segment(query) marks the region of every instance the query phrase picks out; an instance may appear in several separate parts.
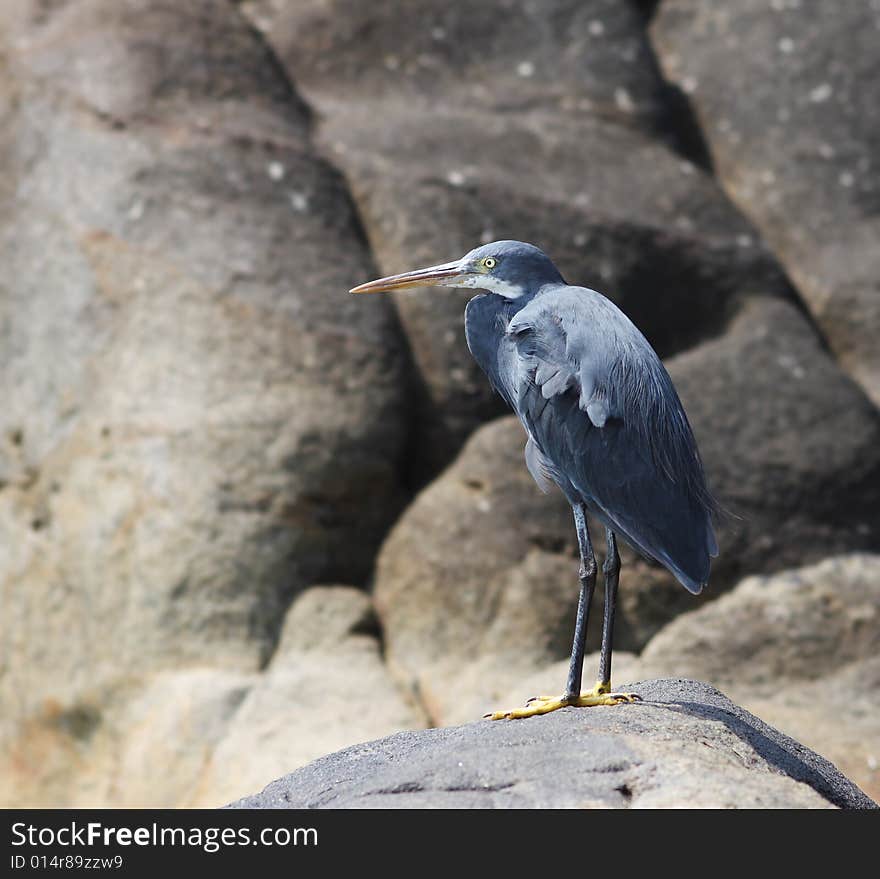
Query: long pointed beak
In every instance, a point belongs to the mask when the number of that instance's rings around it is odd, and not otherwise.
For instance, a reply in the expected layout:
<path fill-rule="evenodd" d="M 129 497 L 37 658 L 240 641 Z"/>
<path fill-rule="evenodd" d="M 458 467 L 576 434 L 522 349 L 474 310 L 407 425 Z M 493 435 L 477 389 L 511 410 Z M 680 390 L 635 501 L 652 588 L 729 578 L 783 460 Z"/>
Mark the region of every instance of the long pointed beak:
<path fill-rule="evenodd" d="M 469 273 L 462 269 L 460 260 L 449 263 L 412 271 L 379 279 L 357 286 L 348 292 L 357 294 L 383 292 L 425 286 L 455 286 L 448 283 L 464 276 Z"/>

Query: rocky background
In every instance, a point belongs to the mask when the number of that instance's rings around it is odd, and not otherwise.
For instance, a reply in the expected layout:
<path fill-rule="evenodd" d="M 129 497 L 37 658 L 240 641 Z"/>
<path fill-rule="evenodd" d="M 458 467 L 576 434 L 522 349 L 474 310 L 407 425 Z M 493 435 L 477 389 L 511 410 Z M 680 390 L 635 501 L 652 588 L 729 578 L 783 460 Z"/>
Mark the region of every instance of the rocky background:
<path fill-rule="evenodd" d="M 569 279 L 605 291 L 637 322 L 667 362 L 695 428 L 711 483 L 726 511 L 710 589 L 693 599 L 664 571 L 625 551 L 614 678 L 699 677 L 831 760 L 873 797 L 880 796 L 880 82 L 880 5 L 876 1 L 710 0 L 407 0 L 0 0 L 0 803 L 9 806 L 212 806 L 238 798 L 325 753 L 401 729 L 454 724 L 562 685 L 577 597 L 576 543 L 562 496 L 540 494 L 522 463 L 523 434 L 470 360 L 461 330 L 465 291 L 417 291 L 392 297 L 348 297 L 350 286 L 378 275 L 454 258 L 479 243 L 509 236 L 542 245 Z"/>

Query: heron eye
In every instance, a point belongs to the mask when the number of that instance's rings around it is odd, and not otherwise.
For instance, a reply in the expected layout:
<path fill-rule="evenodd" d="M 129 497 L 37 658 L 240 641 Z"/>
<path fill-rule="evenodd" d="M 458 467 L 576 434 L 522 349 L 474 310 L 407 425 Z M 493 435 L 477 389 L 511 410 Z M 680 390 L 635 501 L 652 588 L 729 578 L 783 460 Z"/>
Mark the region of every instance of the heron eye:
<path fill-rule="evenodd" d="M 483 260 L 483 264 L 485 268 L 489 269 L 493 269 L 497 263 L 496 258 L 488 257 Z"/>

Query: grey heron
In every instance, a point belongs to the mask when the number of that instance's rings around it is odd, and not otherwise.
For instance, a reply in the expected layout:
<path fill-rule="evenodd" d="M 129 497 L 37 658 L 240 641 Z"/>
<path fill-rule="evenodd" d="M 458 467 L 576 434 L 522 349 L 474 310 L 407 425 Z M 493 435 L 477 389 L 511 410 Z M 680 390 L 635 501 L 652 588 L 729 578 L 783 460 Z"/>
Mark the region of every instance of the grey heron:
<path fill-rule="evenodd" d="M 355 287 L 351 293 L 385 292 L 423 286 L 465 287 L 481 291 L 466 304 L 465 329 L 468 348 L 494 388 L 518 416 L 526 432 L 525 463 L 540 488 L 545 491 L 555 482 L 572 507 L 580 557 L 580 592 L 569 671 L 563 695 L 531 699 L 524 708 L 486 715 L 494 719 L 527 717 L 569 706 L 613 705 L 638 700 L 638 695 L 611 690 L 613 626 L 620 568 L 617 534 L 642 554 L 664 565 L 688 591 L 698 595 L 709 579 L 710 559 L 719 553 L 712 523 L 716 507 L 707 485 L 695 438 L 671 378 L 645 336 L 612 301 L 593 289 L 567 285 L 554 263 L 538 247 L 518 241 L 497 241 L 477 248 L 455 261 L 384 278 Z M 605 526 L 607 550 L 603 568 L 605 597 L 602 640 L 597 682 L 591 691 L 581 692 L 587 623 L 598 571 L 587 523 L 588 512 Z"/>

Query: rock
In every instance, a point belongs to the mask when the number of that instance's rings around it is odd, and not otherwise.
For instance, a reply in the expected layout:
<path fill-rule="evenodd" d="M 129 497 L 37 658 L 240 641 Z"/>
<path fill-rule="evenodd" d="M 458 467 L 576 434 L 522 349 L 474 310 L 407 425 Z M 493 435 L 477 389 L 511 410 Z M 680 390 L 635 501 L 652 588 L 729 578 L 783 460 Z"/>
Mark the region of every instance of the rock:
<path fill-rule="evenodd" d="M 353 587 L 325 586 L 306 589 L 295 601 L 285 619 L 277 649 L 264 672 L 243 674 L 215 668 L 188 668 L 116 681 L 113 686 L 83 694 L 74 706 L 46 701 L 42 712 L 29 714 L 0 750 L 0 803 L 9 807 L 66 808 L 147 808 L 214 807 L 268 782 L 292 766 L 303 765 L 329 751 L 403 729 L 424 727 L 425 721 L 418 709 L 407 703 L 391 681 L 382 659 L 376 623 L 368 596 Z"/>
<path fill-rule="evenodd" d="M 781 301 L 754 299 L 745 305 L 724 336 L 670 361 L 669 368 L 696 432 L 711 484 L 734 519 L 726 529 L 725 562 L 733 564 L 741 558 L 743 571 L 776 569 L 832 555 L 846 549 L 876 547 L 880 538 L 874 513 L 880 496 L 880 417 L 860 391 L 826 354 L 808 323 L 794 307 Z M 748 541 L 733 543 L 733 535 Z"/>
<path fill-rule="evenodd" d="M 707 808 L 876 808 L 876 804 L 828 762 L 740 708 L 712 687 L 695 681 L 669 680 L 634 683 L 646 702 L 612 708 L 568 709 L 524 721 L 475 723 L 460 727 L 402 733 L 332 754 L 274 782 L 260 793 L 231 804 L 240 808 L 569 808 L 573 807 L 650 808 L 668 807 Z"/>
<path fill-rule="evenodd" d="M 607 0 L 551 0 L 540 7 L 519 7 L 513 15 L 508 0 L 488 0 L 476 7 L 465 0 L 417 0 L 402 6 L 392 0 L 380 0 L 367 6 L 355 0 L 302 0 L 294 4 L 263 0 L 248 0 L 242 5 L 258 29 L 264 33 L 308 100 L 338 111 L 357 100 L 392 98 L 410 103 L 414 113 L 437 112 L 446 102 L 487 112 L 522 111 L 542 104 L 563 114 L 596 112 L 632 118 L 647 126 L 662 126 L 661 82 L 640 14 L 630 4 Z"/>
<path fill-rule="evenodd" d="M 235 675 L 210 669 L 194 669 L 159 675 L 114 723 L 121 743 L 119 761 L 114 770 L 102 772 L 103 778 L 111 780 L 107 793 L 93 803 L 125 808 L 174 808 L 188 802 L 204 774 L 211 755 L 227 733 L 231 720 L 256 683 L 254 675 Z"/>
<path fill-rule="evenodd" d="M 358 301 L 346 290 L 375 271 L 342 180 L 310 147 L 309 115 L 264 45 L 232 4 L 88 1 L 49 5 L 18 0 L 1 30 L 2 96 L 0 255 L 5 267 L 0 298 L 0 590 L 6 635 L 0 648 L 0 744 L 14 743 L 48 716 L 77 717 L 98 698 L 91 737 L 71 745 L 79 758 L 121 727 L 112 693 L 167 671 L 209 667 L 241 676 L 258 670 L 272 654 L 284 611 L 297 591 L 319 580 L 366 584 L 377 543 L 403 502 L 399 473 L 407 418 L 403 408 L 405 348 L 391 303 Z M 41 741 L 58 743 L 58 762 L 71 754 L 66 738 L 52 733 Z"/>
<path fill-rule="evenodd" d="M 79 694 L 76 702 L 65 704 L 46 698 L 39 712 L 31 713 L 16 726 L 16 736 L 7 736 L 0 751 L 0 803 L 9 808 L 174 808 L 187 802 L 200 779 L 212 750 L 222 738 L 231 717 L 255 681 L 254 675 L 208 668 L 192 668 L 115 680 L 110 687 Z"/>
<path fill-rule="evenodd" d="M 880 404 L 880 248 L 880 184 L 876 168 L 880 150 L 880 81 L 877 76 L 876 47 L 880 11 L 871 3 L 819 4 L 808 12 L 795 4 L 768 4 L 763 0 L 745 0 L 734 7 L 700 0 L 671 0 L 660 5 L 652 31 L 665 72 L 688 93 L 711 149 L 720 183 L 759 229 L 787 269 L 841 364 L 859 381 L 875 403 Z"/>
<path fill-rule="evenodd" d="M 850 663 L 813 680 L 791 683 L 763 696 L 740 687 L 734 689 L 741 694 L 743 704 L 807 746 L 823 754 L 875 800 L 880 799 L 880 677 L 880 659 L 874 657 Z"/>
<path fill-rule="evenodd" d="M 216 663 L 233 671 L 254 671 L 271 655 L 283 611 L 296 591 L 316 581 L 366 582 L 377 543 L 402 503 L 399 468 L 405 432 L 403 346 L 391 304 L 347 296 L 351 284 L 375 273 L 341 179 L 310 150 L 308 115 L 266 48 L 233 5 L 209 2 L 125 4 L 102 0 L 46 5 L 20 0 L 4 32 L 4 94 L 10 98 L 2 140 L 4 179 L 13 182 L 0 219 L 0 250 L 5 268 L 0 307 L 0 512 L 0 590 L 9 636 L 2 647 L 4 723 L 38 712 L 46 698 L 71 707 L 80 693 L 107 687 L 122 676 Z"/>
<path fill-rule="evenodd" d="M 811 681 L 850 662 L 880 654 L 880 556 L 852 554 L 768 576 L 753 576 L 742 581 L 734 590 L 702 608 L 675 619 L 652 640 L 642 654 L 640 673 L 667 673 L 674 667 L 678 674 L 706 679 L 723 688 L 737 687 L 767 694 L 794 681 Z"/>
<path fill-rule="evenodd" d="M 508 12 L 503 1 L 474 5 L 433 0 L 414 4 L 314 2 L 278 6 L 267 1 L 248 6 L 307 97 L 320 111 L 319 144 L 349 181 L 381 270 L 386 274 L 455 258 L 483 241 L 506 237 L 532 241 L 544 247 L 570 281 L 596 287 L 619 301 L 664 355 L 719 330 L 735 299 L 750 292 L 789 294 L 787 282 L 751 227 L 731 207 L 712 180 L 693 162 L 671 148 L 665 131 L 673 115 L 646 41 L 642 16 L 628 3 L 566 1 Z M 476 427 L 504 410 L 466 349 L 461 318 L 468 291 L 425 293 L 396 293 L 396 302 L 424 388 L 413 468 L 418 482 L 438 472 Z M 561 32 L 570 52 L 557 49 Z"/>
<path fill-rule="evenodd" d="M 880 796 L 880 750 L 880 664 L 876 658 L 880 649 L 880 555 L 852 554 L 770 576 L 747 578 L 731 592 L 699 610 L 682 615 L 659 632 L 643 651 L 638 667 L 639 675 L 679 674 L 703 678 L 728 691 L 738 702 L 833 760 L 872 796 Z"/>
<path fill-rule="evenodd" d="M 422 728 L 425 721 L 417 709 L 406 703 L 392 682 L 383 663 L 375 619 L 368 596 L 349 586 L 309 588 L 297 598 L 287 615 L 277 649 L 271 663 L 230 721 L 224 737 L 213 751 L 191 805 L 214 808 L 247 790 L 264 785 L 290 767 L 304 765 L 330 751 L 402 729 Z"/>

